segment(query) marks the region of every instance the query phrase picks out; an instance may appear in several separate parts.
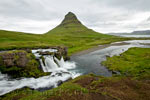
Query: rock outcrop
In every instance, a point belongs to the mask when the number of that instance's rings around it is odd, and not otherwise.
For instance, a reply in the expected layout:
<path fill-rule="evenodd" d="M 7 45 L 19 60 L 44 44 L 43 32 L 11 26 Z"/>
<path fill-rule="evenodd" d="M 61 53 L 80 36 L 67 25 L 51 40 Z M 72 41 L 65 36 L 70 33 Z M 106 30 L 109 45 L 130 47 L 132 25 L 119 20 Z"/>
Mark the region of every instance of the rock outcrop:
<path fill-rule="evenodd" d="M 31 53 L 27 53 L 26 51 L 22 50 L 16 50 L 12 51 L 8 51 L 1 53 L 0 54 L 0 71 L 5 74 L 5 73 L 13 77 L 13 78 L 26 77 L 35 77 L 35 78 L 46 75 L 49 73 L 44 73 L 43 71 L 39 69 L 39 64 L 37 60 L 36 60 L 34 55 Z"/>
<path fill-rule="evenodd" d="M 67 47 L 63 47 L 57 46 L 59 47 L 49 47 L 49 49 L 56 49 L 58 51 L 56 52 L 47 52 L 49 51 L 44 52 L 40 52 L 40 55 L 54 55 L 56 58 L 61 59 L 61 57 L 63 57 L 65 61 L 70 59 L 70 57 L 68 55 L 68 48 Z"/>
<path fill-rule="evenodd" d="M 8 67 L 14 66 L 21 67 L 25 67 L 29 61 L 29 59 L 27 57 L 27 53 L 23 51 L 18 51 L 20 52 L 14 52 L 10 53 L 12 52 L 8 53 L 10 52 L 0 54 L 1 59 L 3 59 L 3 64 Z"/>

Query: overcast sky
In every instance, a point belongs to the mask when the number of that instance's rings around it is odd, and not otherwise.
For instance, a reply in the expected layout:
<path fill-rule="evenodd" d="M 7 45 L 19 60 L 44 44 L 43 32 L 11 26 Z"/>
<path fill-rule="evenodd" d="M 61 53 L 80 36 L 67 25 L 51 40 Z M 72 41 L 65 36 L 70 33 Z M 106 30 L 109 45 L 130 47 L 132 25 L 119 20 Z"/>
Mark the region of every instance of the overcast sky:
<path fill-rule="evenodd" d="M 96 31 L 104 33 L 113 32 L 128 32 L 136 30 L 150 30 L 150 0 L 0 0 L 0 29 L 26 32 L 35 33 L 44 33 L 50 30 L 58 25 L 63 19 L 66 14 L 70 11 L 76 14 L 79 20 L 85 25 L 90 28 L 95 30 Z"/>

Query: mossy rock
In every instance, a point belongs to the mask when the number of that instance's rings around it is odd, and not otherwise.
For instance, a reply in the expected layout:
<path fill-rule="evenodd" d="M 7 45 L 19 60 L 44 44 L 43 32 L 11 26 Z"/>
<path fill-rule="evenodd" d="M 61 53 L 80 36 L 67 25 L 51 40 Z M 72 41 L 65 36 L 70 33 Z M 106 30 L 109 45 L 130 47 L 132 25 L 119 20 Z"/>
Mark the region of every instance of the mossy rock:
<path fill-rule="evenodd" d="M 50 74 L 51 73 L 45 73 L 41 70 L 39 68 L 40 65 L 39 64 L 35 57 L 32 53 L 27 53 L 26 51 L 22 50 L 17 50 L 13 51 L 10 51 L 2 53 L 0 53 L 0 71 L 5 74 L 7 74 L 13 77 L 13 78 L 26 77 L 34 77 L 36 78 Z"/>

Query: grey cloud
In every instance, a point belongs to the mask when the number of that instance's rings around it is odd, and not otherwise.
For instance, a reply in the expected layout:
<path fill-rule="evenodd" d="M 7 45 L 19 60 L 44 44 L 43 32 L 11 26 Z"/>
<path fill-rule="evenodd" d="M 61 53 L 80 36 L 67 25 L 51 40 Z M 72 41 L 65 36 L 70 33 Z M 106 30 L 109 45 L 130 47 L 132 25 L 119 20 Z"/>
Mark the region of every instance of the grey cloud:
<path fill-rule="evenodd" d="M 150 0 L 95 0 L 96 2 L 95 3 L 103 4 L 107 5 L 111 7 L 118 8 L 122 8 L 127 10 L 131 10 L 146 11 L 150 11 L 150 5 L 149 7 L 150 1 Z"/>
<path fill-rule="evenodd" d="M 1 0 L 0 3 L 0 29 L 9 29 L 19 31 L 32 32 L 36 33 L 37 32 L 45 32 L 51 29 L 55 26 L 59 24 L 60 22 L 64 17 L 64 15 L 70 11 L 74 12 L 82 23 L 89 27 L 99 31 L 99 32 L 122 31 L 130 31 L 140 27 L 143 28 L 141 24 L 136 24 L 141 20 L 148 20 L 143 26 L 149 25 L 146 27 L 150 27 L 150 24 L 147 24 L 148 21 L 149 23 L 150 17 L 149 20 L 147 15 L 144 15 L 147 17 L 139 16 L 146 12 L 150 14 L 150 0 L 97 0 Z"/>
<path fill-rule="evenodd" d="M 36 0 L 38 1 L 34 0 L 30 1 L 32 0 L 3 0 L 5 1 L 0 1 L 0 9 L 1 15 L 6 17 L 10 16 L 8 17 L 23 18 L 27 19 L 40 20 L 52 20 L 56 18 L 56 16 L 60 16 L 59 15 L 57 12 L 53 11 L 48 11 L 50 10 L 45 8 L 47 7 L 43 7 L 45 6 L 41 4 L 43 3 L 37 2 L 41 0 Z"/>
<path fill-rule="evenodd" d="M 149 21 L 150 21 L 150 17 L 146 20 Z"/>

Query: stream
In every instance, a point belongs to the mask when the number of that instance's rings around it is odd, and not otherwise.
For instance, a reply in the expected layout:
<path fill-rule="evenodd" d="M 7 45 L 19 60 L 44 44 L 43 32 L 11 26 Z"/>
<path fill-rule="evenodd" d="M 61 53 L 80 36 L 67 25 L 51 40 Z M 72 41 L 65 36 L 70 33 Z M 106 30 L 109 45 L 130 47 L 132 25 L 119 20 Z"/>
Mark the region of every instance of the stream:
<path fill-rule="evenodd" d="M 53 49 L 42 49 L 32 50 L 32 52 L 36 57 L 40 61 L 42 69 L 45 72 L 51 72 L 51 75 L 46 76 L 35 79 L 36 78 L 27 78 L 15 79 L 11 79 L 5 74 L 1 74 L 0 72 L 0 96 L 20 88 L 27 87 L 34 89 L 41 90 L 45 90 L 57 87 L 62 83 L 70 79 L 73 79 L 81 75 L 92 73 L 98 75 L 100 75 L 108 77 L 112 76 L 112 72 L 110 71 L 105 67 L 100 64 L 102 61 L 106 60 L 106 56 L 111 56 L 118 55 L 124 52 L 130 48 L 133 47 L 135 47 L 150 48 L 150 40 L 130 40 L 132 41 L 127 41 L 112 43 L 113 44 L 109 46 L 102 49 L 94 50 L 88 53 L 86 53 L 78 55 L 71 56 L 71 60 L 69 61 L 64 61 L 63 57 L 59 60 L 56 58 L 55 57 L 46 55 L 44 56 L 45 60 L 44 63 L 40 58 L 41 54 L 40 56 L 39 51 L 43 51 L 57 52 L 57 50 Z M 121 45 L 117 45 L 121 43 L 123 44 Z M 104 45 L 100 45 L 99 47 L 102 46 Z"/>

